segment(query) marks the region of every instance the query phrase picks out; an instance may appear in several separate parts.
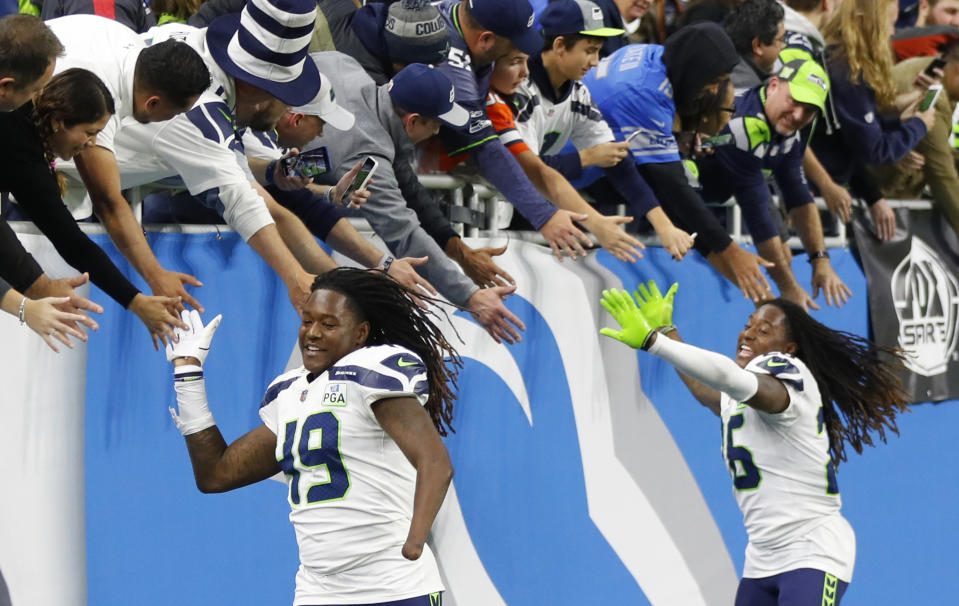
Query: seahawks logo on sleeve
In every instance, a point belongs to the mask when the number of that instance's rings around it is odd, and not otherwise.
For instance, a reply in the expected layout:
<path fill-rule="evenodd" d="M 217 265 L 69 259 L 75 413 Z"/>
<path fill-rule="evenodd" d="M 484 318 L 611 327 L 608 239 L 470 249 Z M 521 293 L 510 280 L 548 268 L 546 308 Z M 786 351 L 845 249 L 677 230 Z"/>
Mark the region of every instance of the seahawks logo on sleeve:
<path fill-rule="evenodd" d="M 786 354 L 778 352 L 774 352 L 755 357 L 745 369 L 758 374 L 766 374 L 772 376 L 781 381 L 789 383 L 799 391 L 803 390 L 804 382 L 800 368 L 794 363 L 796 359 Z"/>
<path fill-rule="evenodd" d="M 380 345 L 362 348 L 340 359 L 328 372 L 330 381 L 344 381 L 356 384 L 368 395 L 382 396 L 388 393 L 409 393 L 424 397 L 428 395 L 428 386 L 426 368 L 420 357 L 403 347 L 388 345 Z"/>

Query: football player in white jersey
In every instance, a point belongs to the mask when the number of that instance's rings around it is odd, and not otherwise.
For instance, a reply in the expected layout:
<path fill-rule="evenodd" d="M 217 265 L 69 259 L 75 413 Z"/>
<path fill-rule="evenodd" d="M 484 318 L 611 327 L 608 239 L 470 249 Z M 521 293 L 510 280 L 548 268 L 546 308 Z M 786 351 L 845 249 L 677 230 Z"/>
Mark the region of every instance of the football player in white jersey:
<path fill-rule="evenodd" d="M 435 559 L 425 541 L 453 476 L 449 455 L 440 437 L 450 425 L 459 357 L 430 319 L 431 312 L 420 308 L 410 299 L 411 291 L 380 272 L 341 268 L 319 276 L 303 309 L 298 341 L 305 365 L 281 375 L 271 383 L 259 408 L 263 424 L 227 446 L 206 404 L 202 366 L 220 315 L 204 326 L 197 311 L 183 312 L 184 321 L 190 326 L 166 352 L 173 363 L 178 412 L 172 411 L 175 423 L 185 437 L 198 487 L 204 492 L 222 492 L 263 480 L 283 471 L 289 488 L 288 499 L 302 563 L 296 576 L 294 606 L 344 604 L 379 606 L 437 606 L 443 587 Z"/>
<path fill-rule="evenodd" d="M 763 302 L 750 317 L 738 339 L 734 359 L 683 343 L 671 321 L 675 283 L 664 298 L 653 281 L 635 293 L 636 301 L 622 290 L 604 291 L 602 305 L 623 328 L 619 331 L 603 328 L 600 333 L 671 362 L 696 399 L 723 419 L 723 451 L 749 536 L 743 574 L 736 597 L 735 606 L 837 605 L 851 580 L 855 558 L 855 535 L 843 516 L 834 466 L 845 458 L 845 442 L 861 453 L 863 443 L 872 445 L 872 430 L 885 442 L 885 429 L 898 433 L 895 417 L 910 400 L 895 372 L 902 367 L 902 351 L 876 345 L 856 335 L 831 329 L 816 321 L 795 304 L 780 298 Z"/>

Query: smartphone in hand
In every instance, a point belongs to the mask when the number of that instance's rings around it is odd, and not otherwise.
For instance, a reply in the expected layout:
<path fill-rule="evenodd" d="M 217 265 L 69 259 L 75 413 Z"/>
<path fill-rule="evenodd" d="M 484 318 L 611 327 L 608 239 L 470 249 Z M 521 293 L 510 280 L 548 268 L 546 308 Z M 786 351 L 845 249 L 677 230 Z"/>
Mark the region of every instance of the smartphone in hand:
<path fill-rule="evenodd" d="M 327 148 L 323 146 L 298 155 L 285 158 L 281 161 L 283 170 L 288 177 L 302 177 L 311 179 L 327 172 L 331 169 Z"/>
<path fill-rule="evenodd" d="M 937 75 L 933 72 L 937 69 L 943 69 L 947 62 L 941 57 L 936 57 L 927 67 L 924 71 L 926 75 L 934 79 Z"/>
<path fill-rule="evenodd" d="M 703 139 L 700 143 L 700 149 L 705 150 L 732 144 L 733 142 L 733 135 L 729 133 Z"/>
<path fill-rule="evenodd" d="M 938 97 L 941 93 L 943 89 L 943 84 L 934 84 L 928 88 L 925 95 L 919 105 L 919 111 L 924 112 L 934 105 Z"/>
<path fill-rule="evenodd" d="M 341 204 L 347 205 L 351 204 L 352 197 L 355 192 L 360 190 L 365 189 L 376 170 L 378 163 L 374 158 L 368 156 L 364 161 L 360 169 L 347 189 L 344 193 L 341 199 Z"/>

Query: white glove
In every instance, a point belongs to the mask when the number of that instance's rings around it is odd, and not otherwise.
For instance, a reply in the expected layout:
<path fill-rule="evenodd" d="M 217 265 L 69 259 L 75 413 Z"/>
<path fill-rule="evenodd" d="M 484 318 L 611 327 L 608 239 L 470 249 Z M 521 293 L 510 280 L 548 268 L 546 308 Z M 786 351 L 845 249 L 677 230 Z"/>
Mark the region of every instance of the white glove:
<path fill-rule="evenodd" d="M 204 326 L 199 313 L 195 310 L 182 310 L 181 319 L 189 328 L 185 330 L 179 328 L 175 329 L 176 342 L 169 342 L 166 346 L 166 355 L 169 362 L 177 358 L 190 357 L 198 359 L 201 367 L 208 354 L 213 336 L 222 319 L 222 314 L 218 315 L 208 324 Z"/>

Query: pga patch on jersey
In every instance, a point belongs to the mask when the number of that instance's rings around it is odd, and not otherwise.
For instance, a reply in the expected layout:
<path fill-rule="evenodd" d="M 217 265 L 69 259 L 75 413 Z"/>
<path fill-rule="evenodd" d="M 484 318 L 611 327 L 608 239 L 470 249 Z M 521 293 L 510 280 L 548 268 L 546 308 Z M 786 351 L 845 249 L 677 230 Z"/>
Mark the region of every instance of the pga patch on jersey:
<path fill-rule="evenodd" d="M 321 406 L 339 407 L 346 406 L 347 402 L 347 392 L 348 384 L 345 382 L 330 382 L 325 386 L 321 401 Z"/>

